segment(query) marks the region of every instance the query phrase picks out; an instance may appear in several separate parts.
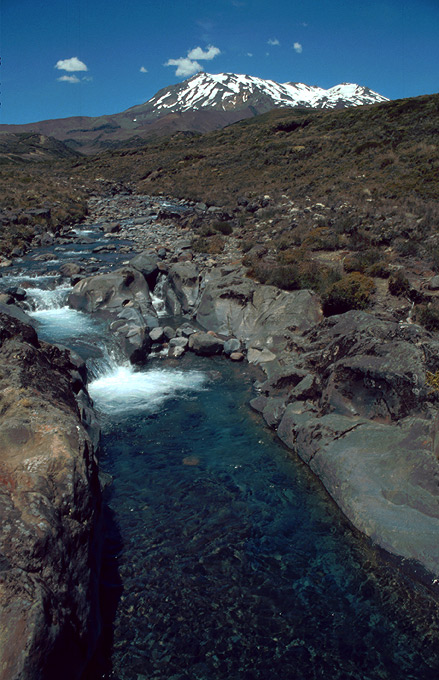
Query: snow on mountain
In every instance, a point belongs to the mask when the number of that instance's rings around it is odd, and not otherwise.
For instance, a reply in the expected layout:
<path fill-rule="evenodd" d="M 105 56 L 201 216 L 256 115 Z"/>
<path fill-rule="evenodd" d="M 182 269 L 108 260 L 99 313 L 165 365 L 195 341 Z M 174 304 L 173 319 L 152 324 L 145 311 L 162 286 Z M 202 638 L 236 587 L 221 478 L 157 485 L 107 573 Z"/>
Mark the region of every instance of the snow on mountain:
<path fill-rule="evenodd" d="M 260 113 L 274 107 L 303 107 L 332 109 L 388 101 L 387 98 L 365 87 L 349 83 L 340 84 L 326 90 L 322 88 L 301 83 L 290 82 L 282 84 L 252 76 L 227 73 L 211 74 L 202 72 L 181 83 L 163 89 L 145 104 L 157 114 L 161 115 L 177 111 L 182 112 L 190 110 L 209 109 L 228 111 L 252 106 Z"/>

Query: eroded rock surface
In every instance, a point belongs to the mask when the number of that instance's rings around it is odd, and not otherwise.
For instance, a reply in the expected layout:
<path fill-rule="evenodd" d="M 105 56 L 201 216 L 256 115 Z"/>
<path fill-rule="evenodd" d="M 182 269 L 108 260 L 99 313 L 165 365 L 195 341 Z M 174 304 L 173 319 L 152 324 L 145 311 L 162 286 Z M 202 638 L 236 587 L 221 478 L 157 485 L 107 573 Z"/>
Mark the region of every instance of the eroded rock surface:
<path fill-rule="evenodd" d="M 100 493 L 95 452 L 97 434 L 84 385 L 82 361 L 63 348 L 40 342 L 31 326 L 0 312 L 0 515 L 0 676 L 1 680 L 33 680 L 37 678 L 79 678 L 98 636 L 100 627 L 98 602 Z"/>
<path fill-rule="evenodd" d="M 397 555 L 416 560 L 433 573 L 439 574 L 439 462 L 434 450 L 436 429 L 434 401 L 425 384 L 426 371 L 435 368 L 431 335 L 417 326 L 382 321 L 365 312 L 350 312 L 327 319 L 304 335 L 305 348 L 294 360 L 260 386 L 261 396 L 253 405 L 277 431 L 278 436 L 308 464 L 352 523 L 380 546 Z"/>
<path fill-rule="evenodd" d="M 69 296 L 69 304 L 73 309 L 94 313 L 110 322 L 110 328 L 122 350 L 132 363 L 143 363 L 148 355 L 151 345 L 150 330 L 158 326 L 157 314 L 152 304 L 149 288 L 145 276 L 139 271 L 133 267 L 126 267 L 107 274 L 102 274 L 86 278 L 78 282 Z"/>
<path fill-rule="evenodd" d="M 318 296 L 308 290 L 284 291 L 272 286 L 262 285 L 246 277 L 243 268 L 232 270 L 226 267 L 221 275 L 221 270 L 215 271 L 206 283 L 197 311 L 197 322 L 205 328 L 227 336 L 233 336 L 240 340 L 247 349 L 267 350 L 272 353 L 272 360 L 286 349 L 292 337 L 315 326 L 322 318 L 321 308 Z"/>

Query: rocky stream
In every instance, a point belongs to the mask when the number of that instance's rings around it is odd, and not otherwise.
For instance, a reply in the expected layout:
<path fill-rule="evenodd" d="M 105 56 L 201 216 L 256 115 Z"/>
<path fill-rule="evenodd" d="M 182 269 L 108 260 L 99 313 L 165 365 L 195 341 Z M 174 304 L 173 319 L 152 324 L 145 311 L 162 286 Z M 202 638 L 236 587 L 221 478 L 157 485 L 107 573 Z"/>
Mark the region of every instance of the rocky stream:
<path fill-rule="evenodd" d="M 436 402 L 426 386 L 425 373 L 439 369 L 439 342 L 415 324 L 392 322 L 358 311 L 323 319 L 318 296 L 307 290 L 288 292 L 247 279 L 233 238 L 218 257 L 191 252 L 190 217 L 206 214 L 208 208 L 160 198 L 120 196 L 92 200 L 89 221 L 44 243 L 3 270 L 0 282 L 0 376 L 2 391 L 0 427 L 0 502 L 2 507 L 0 570 L 0 680 L 47 680 L 60 677 L 73 680 L 261 680 L 265 678 L 431 680 L 439 673 L 439 617 L 437 603 L 439 568 L 439 528 Z"/>

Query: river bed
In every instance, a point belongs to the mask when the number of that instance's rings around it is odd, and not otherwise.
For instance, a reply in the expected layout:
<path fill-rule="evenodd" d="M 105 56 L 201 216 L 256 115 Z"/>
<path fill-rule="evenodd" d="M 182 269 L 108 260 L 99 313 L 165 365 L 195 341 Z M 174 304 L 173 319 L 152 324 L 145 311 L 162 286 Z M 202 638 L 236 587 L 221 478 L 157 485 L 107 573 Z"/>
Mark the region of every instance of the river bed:
<path fill-rule="evenodd" d="M 62 284 L 42 265 L 25 258 L 21 271 L 3 277 L 3 284 L 26 284 L 41 338 L 68 345 L 87 359 L 91 378 L 89 388 L 103 426 L 101 468 L 114 479 L 106 491 L 106 537 L 102 584 L 104 634 L 100 648 L 84 680 L 103 678 L 118 680 L 214 680 L 284 678 L 433 680 L 439 672 L 438 619 L 436 603 L 410 581 L 395 564 L 357 535 L 306 467 L 277 441 L 246 404 L 254 395 L 251 375 L 242 367 L 222 358 L 204 359 L 187 355 L 178 362 L 156 356 L 141 370 L 132 369 L 114 350 L 103 325 L 89 316 L 69 309 L 65 303 L 70 286 Z M 115 265 L 122 257 L 105 254 L 105 262 Z M 70 257 L 67 245 L 57 263 Z M 91 227 L 88 236 L 101 234 Z"/>

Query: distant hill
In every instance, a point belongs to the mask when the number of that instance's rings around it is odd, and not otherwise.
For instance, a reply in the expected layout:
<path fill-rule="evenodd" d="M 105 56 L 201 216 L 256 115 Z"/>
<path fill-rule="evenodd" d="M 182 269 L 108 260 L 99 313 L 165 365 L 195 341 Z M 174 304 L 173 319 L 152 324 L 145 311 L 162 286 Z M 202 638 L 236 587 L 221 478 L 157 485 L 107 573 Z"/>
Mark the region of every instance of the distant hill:
<path fill-rule="evenodd" d="M 18 162 L 41 161 L 78 158 L 80 154 L 68 147 L 60 140 L 39 133 L 31 132 L 12 133 L 0 131 L 0 163 L 12 161 Z"/>
<path fill-rule="evenodd" d="M 345 83 L 326 90 L 318 87 L 297 83 L 280 84 L 275 82 L 245 75 L 200 73 L 180 83 L 164 88 L 148 101 L 117 114 L 97 117 L 75 117 L 42 121 L 23 125 L 0 125 L 0 132 L 22 133 L 30 131 L 57 138 L 73 149 L 86 153 L 96 152 L 102 149 L 139 146 L 146 140 L 180 131 L 205 132 L 220 129 L 232 123 L 278 108 L 301 108 L 324 109 L 344 108 L 388 101 L 385 97 L 367 88 L 354 84 Z"/>

